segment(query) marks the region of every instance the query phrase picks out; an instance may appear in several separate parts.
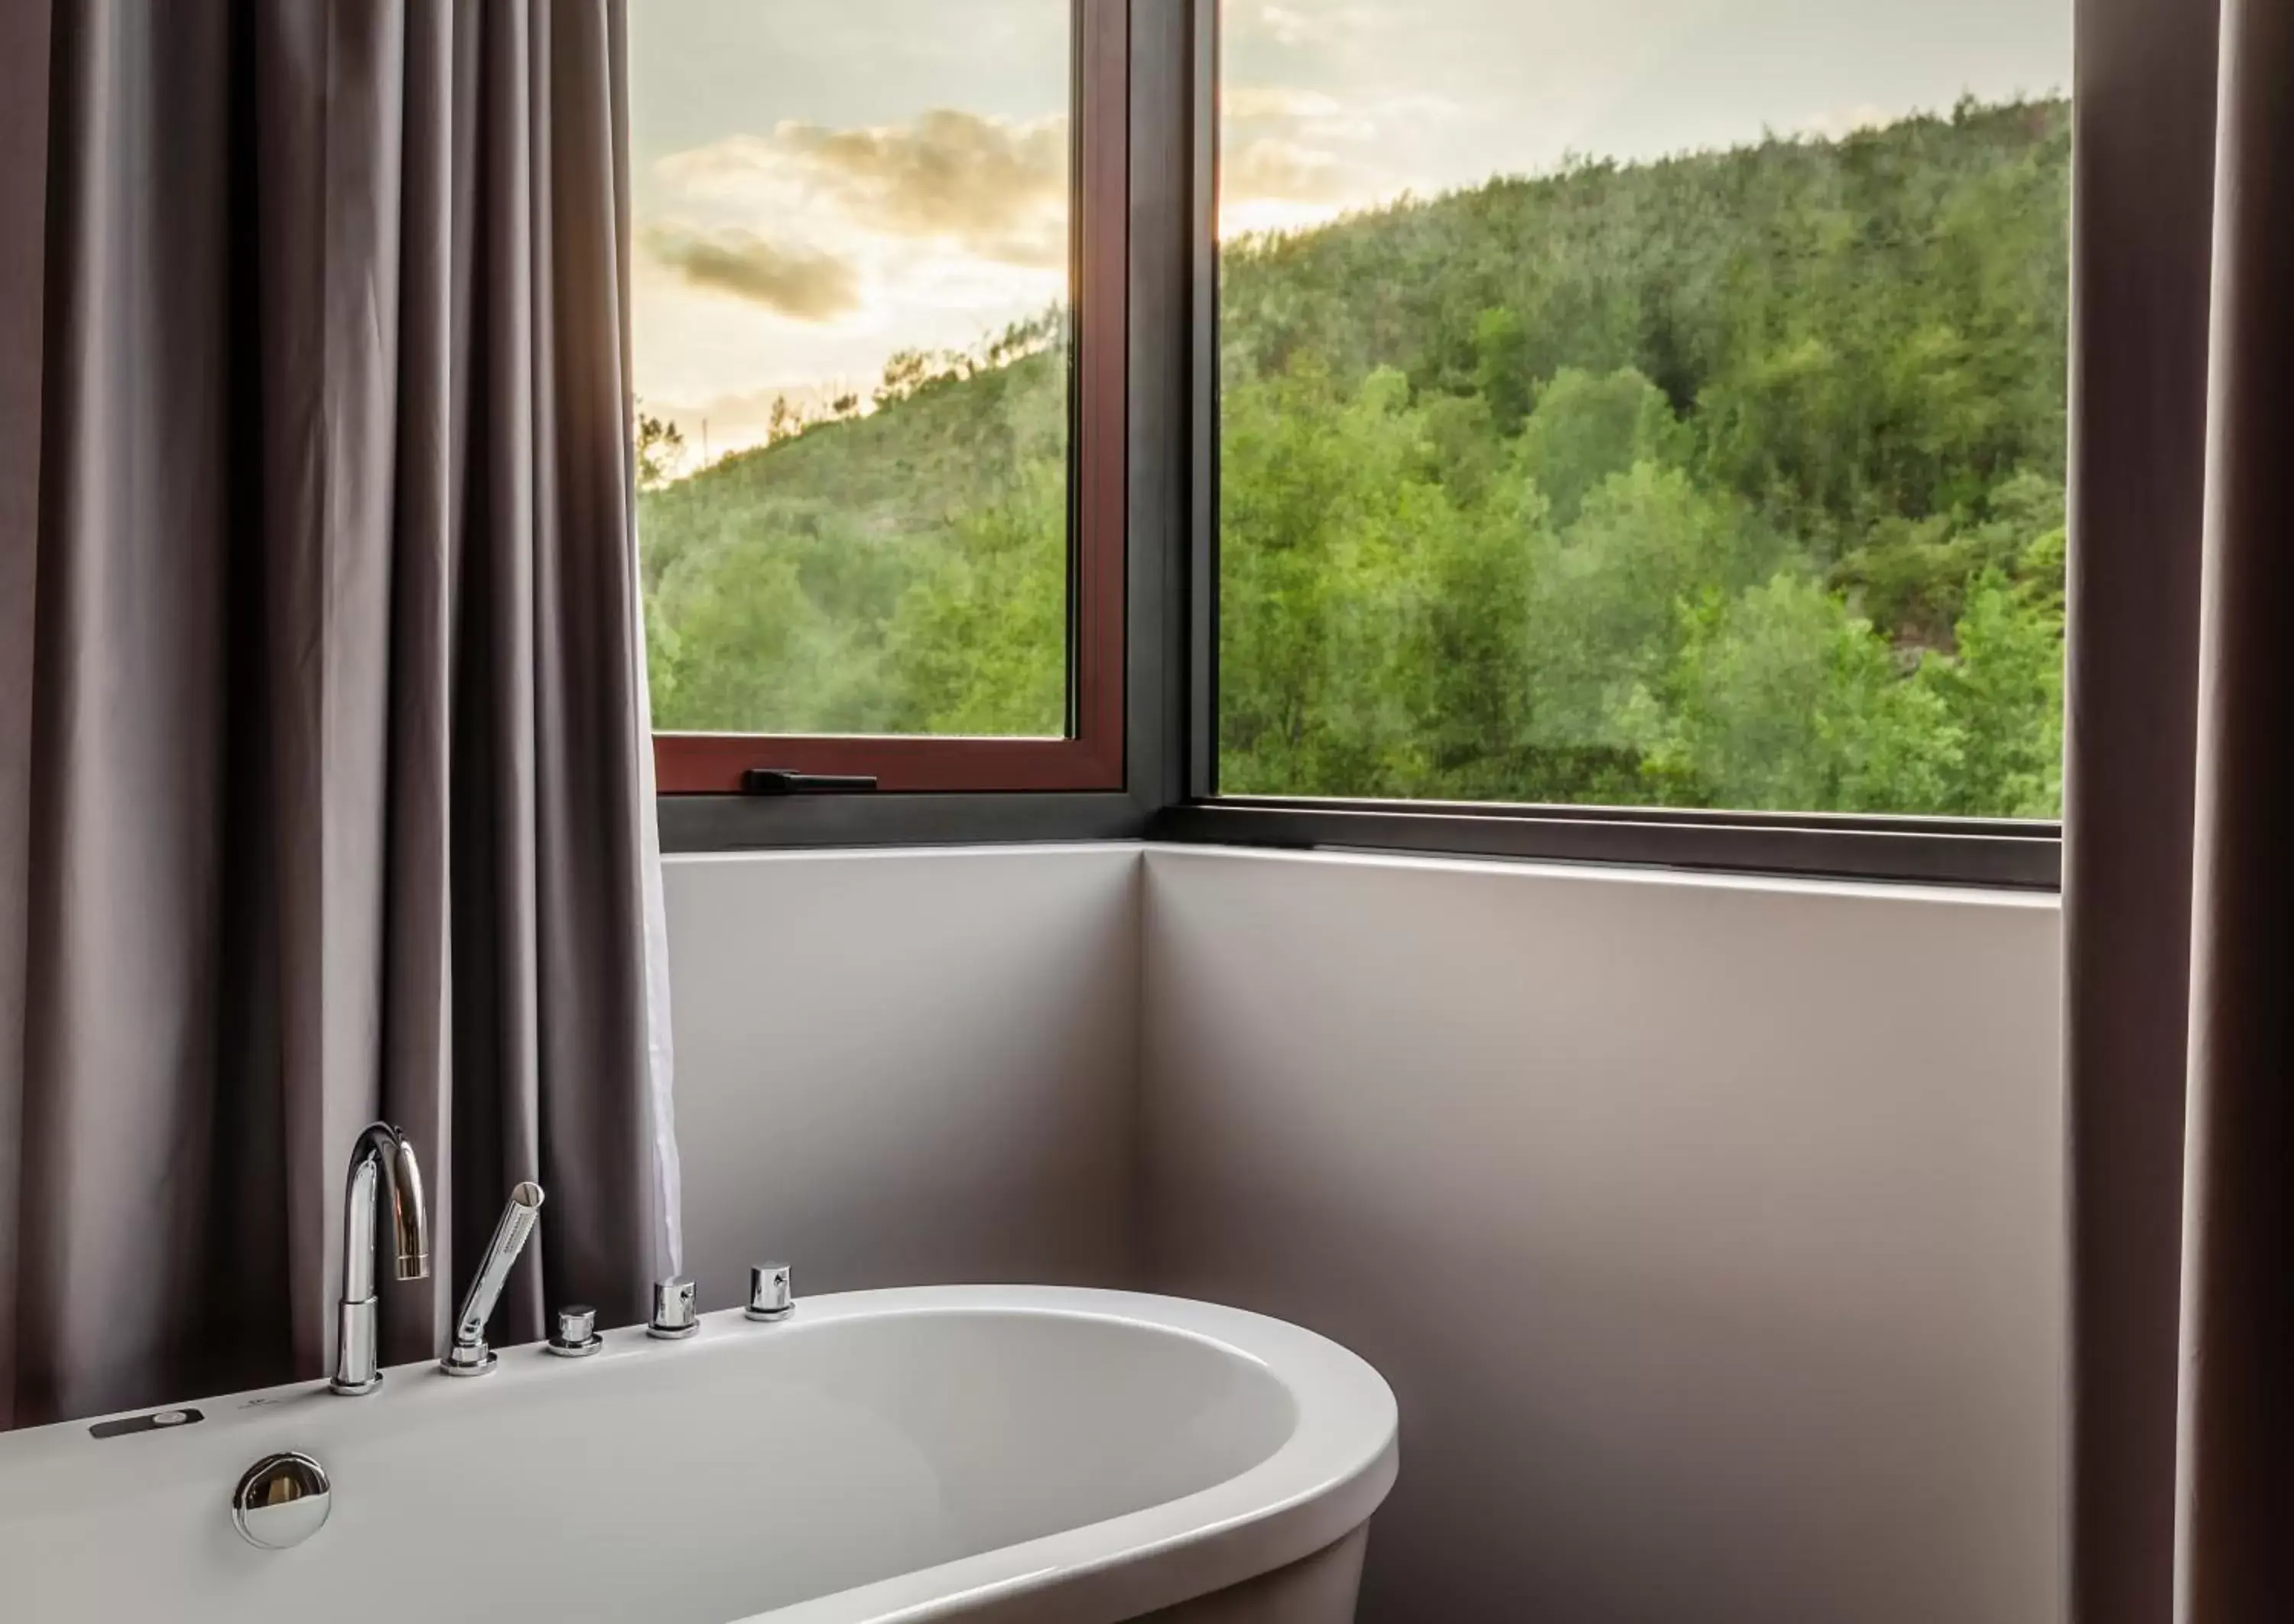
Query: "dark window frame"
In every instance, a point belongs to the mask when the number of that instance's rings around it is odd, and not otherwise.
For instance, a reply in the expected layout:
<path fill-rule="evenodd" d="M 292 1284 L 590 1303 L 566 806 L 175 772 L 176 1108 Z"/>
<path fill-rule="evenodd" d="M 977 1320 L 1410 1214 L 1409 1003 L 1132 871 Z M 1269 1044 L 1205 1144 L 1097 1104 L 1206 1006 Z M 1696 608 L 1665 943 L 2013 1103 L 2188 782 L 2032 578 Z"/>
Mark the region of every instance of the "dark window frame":
<path fill-rule="evenodd" d="M 1037 792 L 753 798 L 665 793 L 660 802 L 665 849 L 701 850 L 1137 839 L 1289 849 L 1342 849 L 1645 866 L 1820 879 L 2053 890 L 2060 886 L 2062 830 L 2058 823 L 1800 813 L 1220 796 L 1216 792 L 1217 571 L 1216 165 L 1218 72 L 1217 0 L 1078 0 L 1083 11 L 1127 13 L 1128 58 L 1125 522 L 1120 778 L 1089 793 L 1024 784 Z M 2074 272 L 2093 265 L 2098 245 L 2074 242 Z M 807 766 L 803 761 L 750 759 L 743 765 Z"/>
<path fill-rule="evenodd" d="M 1128 5 L 1073 0 L 1071 112 L 1074 159 L 1070 223 L 1072 307 L 1067 718 L 1063 736 L 1045 738 L 663 732 L 655 734 L 655 784 L 664 797 L 739 793 L 751 769 L 874 780 L 882 792 L 1119 792 L 1124 784 L 1126 475 L 1127 449 L 1129 118 Z"/>

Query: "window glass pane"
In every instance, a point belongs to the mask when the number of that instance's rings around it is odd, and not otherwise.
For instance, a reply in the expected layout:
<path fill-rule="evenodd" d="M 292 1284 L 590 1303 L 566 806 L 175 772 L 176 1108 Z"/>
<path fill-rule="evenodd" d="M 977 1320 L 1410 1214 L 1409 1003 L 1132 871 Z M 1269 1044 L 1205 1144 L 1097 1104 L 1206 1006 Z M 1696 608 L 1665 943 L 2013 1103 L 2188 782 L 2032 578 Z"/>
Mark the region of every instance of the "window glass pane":
<path fill-rule="evenodd" d="M 633 275 L 642 548 L 655 725 L 667 731 L 1059 735 L 1067 714 L 1070 11 L 1067 0 L 643 0 L 629 9 L 637 243 Z"/>
<path fill-rule="evenodd" d="M 1224 792 L 2053 817 L 2060 800 L 2070 51 L 2068 0 L 1230 0 L 1223 12 L 1219 789 Z"/>

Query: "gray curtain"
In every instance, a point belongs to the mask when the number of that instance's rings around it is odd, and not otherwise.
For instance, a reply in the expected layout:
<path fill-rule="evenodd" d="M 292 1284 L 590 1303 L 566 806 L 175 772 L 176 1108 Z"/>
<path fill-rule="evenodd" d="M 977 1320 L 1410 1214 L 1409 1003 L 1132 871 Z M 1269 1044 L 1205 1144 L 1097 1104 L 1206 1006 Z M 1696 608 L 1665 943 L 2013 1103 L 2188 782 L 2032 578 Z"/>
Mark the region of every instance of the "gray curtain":
<path fill-rule="evenodd" d="M 2282 0 L 2226 0 L 2224 14 L 2200 678 L 2178 1437 L 2176 1613 L 2194 1624 L 2284 1619 L 2294 1614 L 2294 11 Z"/>
<path fill-rule="evenodd" d="M 647 725 L 632 523 L 628 393 L 623 32 L 620 0 L 37 0 L 7 27 L 48 28 L 37 423 L 0 394 L 0 423 L 37 430 L 37 522 L 4 508 L 6 702 L 0 719 L 0 885 L 24 916 L 0 918 L 0 1410 L 20 1425 L 320 1373 L 331 1339 L 343 1163 L 359 1129 L 379 1115 L 408 1129 L 425 1161 L 438 1229 L 429 1283 L 385 1287 L 386 1355 L 426 1356 L 512 1181 L 537 1176 L 548 1190 L 537 1253 L 507 1293 L 500 1339 L 537 1336 L 546 1295 L 631 1321 L 676 1251 Z"/>
<path fill-rule="evenodd" d="M 2077 1624 L 2257 1624 L 2294 1616 L 2294 7 L 2258 0 L 2080 0 L 2080 307 L 2076 414 L 2066 886 L 2073 1279 L 2072 1612 Z"/>

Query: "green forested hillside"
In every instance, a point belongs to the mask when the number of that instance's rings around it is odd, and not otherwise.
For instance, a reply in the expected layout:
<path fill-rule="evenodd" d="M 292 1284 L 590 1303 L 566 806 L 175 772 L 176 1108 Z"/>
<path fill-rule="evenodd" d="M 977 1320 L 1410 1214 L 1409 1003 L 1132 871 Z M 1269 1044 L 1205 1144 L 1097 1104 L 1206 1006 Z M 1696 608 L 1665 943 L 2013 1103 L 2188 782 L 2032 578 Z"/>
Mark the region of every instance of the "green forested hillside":
<path fill-rule="evenodd" d="M 640 537 L 647 580 L 649 651 L 656 725 L 663 728 L 844 733 L 924 732 L 1054 734 L 1062 727 L 1065 647 L 1065 356 L 1053 345 L 1022 343 L 1018 358 L 983 367 L 941 357 L 936 369 L 890 375 L 873 414 L 811 424 L 765 448 L 725 459 L 689 478 L 658 480 L 640 493 Z"/>
<path fill-rule="evenodd" d="M 1314 232 L 1231 245 L 1223 256 L 1221 776 L 1225 791 L 2051 816 L 2059 802 L 2069 118 L 2063 103 L 1960 107 L 1830 142 L 1785 140 L 1643 165 L 1590 163 L 1350 218 Z M 872 415 L 818 425 L 642 498 L 657 713 L 663 727 L 1054 732 L 1061 716 L 1064 373 L 1041 327 L 978 359 L 895 367 Z"/>

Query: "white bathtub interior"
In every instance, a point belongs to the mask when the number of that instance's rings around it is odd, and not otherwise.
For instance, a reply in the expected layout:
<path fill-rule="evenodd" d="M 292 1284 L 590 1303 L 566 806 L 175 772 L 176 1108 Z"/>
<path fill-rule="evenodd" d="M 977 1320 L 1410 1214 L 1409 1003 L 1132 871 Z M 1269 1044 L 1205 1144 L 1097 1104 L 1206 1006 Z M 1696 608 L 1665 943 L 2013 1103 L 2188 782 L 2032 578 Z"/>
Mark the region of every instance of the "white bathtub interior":
<path fill-rule="evenodd" d="M 395 1369 L 372 1399 L 341 1399 L 315 1384 L 216 1401 L 199 1423 L 102 1440 L 72 1425 L 0 1439 L 0 1560 L 10 1620 L 232 1621 L 327 1618 L 333 1624 L 467 1623 L 507 1618 L 725 1624 L 815 1602 L 800 1618 L 855 1621 L 1036 1587 L 1289 1514 L 1271 1547 L 1240 1554 L 1236 1579 L 1300 1559 L 1357 1526 L 1367 1508 L 1348 1499 L 1329 1524 L 1296 1519 L 1299 1501 L 1372 1478 L 1393 1449 L 1392 1396 L 1365 1364 L 1321 1339 L 1256 1316 L 1113 1294 L 956 1288 L 829 1297 L 770 1327 L 720 1313 L 692 1342 L 667 1344 L 620 1330 L 600 1356 L 574 1362 L 514 1349 L 486 1381 L 456 1383 L 420 1365 Z M 334 1505 L 325 1527 L 292 1550 L 260 1551 L 240 1541 L 224 1514 L 229 1487 L 255 1459 L 285 1448 L 313 1456 L 332 1474 Z M 1157 1606 L 1187 1598 L 1198 1579 L 1183 1565 L 1142 1591 Z"/>

